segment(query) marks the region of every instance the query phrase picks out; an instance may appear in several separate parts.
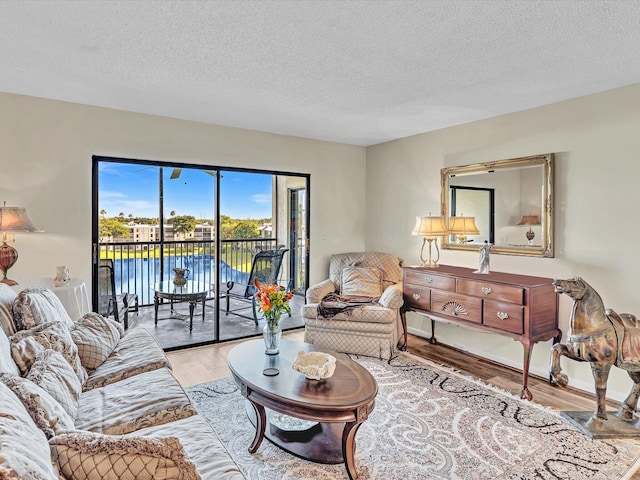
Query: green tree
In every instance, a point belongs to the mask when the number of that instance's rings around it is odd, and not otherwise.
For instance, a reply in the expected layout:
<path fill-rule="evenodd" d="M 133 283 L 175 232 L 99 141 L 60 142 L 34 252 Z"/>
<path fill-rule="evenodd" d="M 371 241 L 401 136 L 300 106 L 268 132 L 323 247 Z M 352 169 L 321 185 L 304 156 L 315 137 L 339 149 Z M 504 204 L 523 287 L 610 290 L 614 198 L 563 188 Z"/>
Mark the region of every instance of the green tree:
<path fill-rule="evenodd" d="M 103 216 L 99 218 L 99 230 L 100 242 L 103 242 L 110 238 L 119 238 L 128 237 L 129 233 L 129 229 L 123 225 L 117 217 L 109 218 Z"/>
<path fill-rule="evenodd" d="M 258 220 L 237 220 L 235 225 L 233 228 L 232 239 L 250 239 L 259 237 Z"/>
<path fill-rule="evenodd" d="M 171 219 L 171 222 L 173 225 L 174 234 L 187 234 L 192 233 L 195 229 L 197 223 L 194 216 L 186 215 L 176 216 Z"/>

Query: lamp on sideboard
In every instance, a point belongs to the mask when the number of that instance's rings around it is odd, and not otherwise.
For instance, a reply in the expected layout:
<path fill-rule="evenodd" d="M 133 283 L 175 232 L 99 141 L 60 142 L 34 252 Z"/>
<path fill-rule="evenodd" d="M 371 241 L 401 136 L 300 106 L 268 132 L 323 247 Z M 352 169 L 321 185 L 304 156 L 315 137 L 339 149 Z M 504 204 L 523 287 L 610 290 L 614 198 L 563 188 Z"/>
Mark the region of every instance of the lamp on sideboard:
<path fill-rule="evenodd" d="M 475 223 L 475 217 L 465 217 L 462 215 L 449 218 L 449 233 L 456 235 L 456 242 L 459 244 L 467 244 L 467 235 L 477 235 L 480 233 Z"/>
<path fill-rule="evenodd" d="M 434 268 L 438 268 L 439 255 L 439 251 L 436 237 L 447 235 L 448 233 L 443 217 L 432 217 L 429 213 L 429 216 L 420 217 L 416 217 L 416 223 L 412 232 L 412 235 L 417 236 L 419 235 L 424 237 L 420 257 L 423 267 Z M 423 259 L 424 247 L 428 241 L 429 247 L 429 253 L 428 260 Z M 432 243 L 435 243 L 435 247 L 437 252 L 437 258 L 432 261 Z"/>
<path fill-rule="evenodd" d="M 539 215 L 524 215 L 520 221 L 517 225 L 525 225 L 529 226 L 529 230 L 525 234 L 529 245 L 533 245 L 533 238 L 536 236 L 531 227 L 531 225 L 539 225 L 541 224 Z"/>
<path fill-rule="evenodd" d="M 19 232 L 36 232 L 41 231 L 36 228 L 28 217 L 25 208 L 17 207 L 7 207 L 5 201 L 4 204 L 0 209 L 0 232 L 2 236 L 3 243 L 0 247 L 0 271 L 4 274 L 0 282 L 10 286 L 18 284 L 13 280 L 7 278 L 7 272 L 16 262 L 18 258 L 18 251 L 7 243 L 7 234 Z"/>

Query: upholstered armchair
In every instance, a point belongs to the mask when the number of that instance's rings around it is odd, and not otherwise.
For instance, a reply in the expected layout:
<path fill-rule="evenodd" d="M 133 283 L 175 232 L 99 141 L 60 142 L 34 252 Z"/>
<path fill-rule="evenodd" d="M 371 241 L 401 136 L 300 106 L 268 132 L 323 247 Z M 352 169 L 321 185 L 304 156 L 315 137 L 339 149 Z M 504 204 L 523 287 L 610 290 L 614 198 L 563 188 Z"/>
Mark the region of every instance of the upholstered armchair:
<path fill-rule="evenodd" d="M 317 345 L 340 352 L 351 353 L 387 359 L 394 357 L 400 339 L 404 343 L 404 331 L 400 315 L 400 309 L 403 305 L 402 284 L 402 260 L 394 255 L 376 252 L 362 252 L 337 254 L 330 257 L 329 278 L 309 288 L 306 293 L 307 304 L 302 307 L 302 315 L 305 326 L 305 342 Z M 377 301 L 365 302 L 361 305 L 326 317 L 318 313 L 318 306 L 328 293 L 340 294 L 341 298 L 354 296 L 359 298 L 374 297 Z"/>

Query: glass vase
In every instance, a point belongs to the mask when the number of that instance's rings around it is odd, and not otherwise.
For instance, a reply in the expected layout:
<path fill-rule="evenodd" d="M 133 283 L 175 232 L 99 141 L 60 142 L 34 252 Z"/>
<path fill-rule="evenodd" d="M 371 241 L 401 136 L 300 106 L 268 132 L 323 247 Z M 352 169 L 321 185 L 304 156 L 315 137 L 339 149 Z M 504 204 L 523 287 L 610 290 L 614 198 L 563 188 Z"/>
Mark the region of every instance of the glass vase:
<path fill-rule="evenodd" d="M 279 348 L 282 331 L 279 322 L 279 314 L 274 318 L 266 318 L 267 322 L 263 329 L 263 337 L 265 345 L 265 353 L 269 355 L 274 355 L 279 353 Z"/>

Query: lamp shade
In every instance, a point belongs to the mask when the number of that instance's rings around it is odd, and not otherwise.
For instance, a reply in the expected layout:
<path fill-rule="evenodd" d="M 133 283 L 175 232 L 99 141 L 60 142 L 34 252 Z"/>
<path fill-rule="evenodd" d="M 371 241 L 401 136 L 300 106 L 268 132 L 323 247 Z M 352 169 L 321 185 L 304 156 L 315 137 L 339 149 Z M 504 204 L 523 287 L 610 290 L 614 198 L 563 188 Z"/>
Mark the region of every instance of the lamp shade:
<path fill-rule="evenodd" d="M 36 227 L 35 227 L 27 215 L 25 208 L 19 207 L 12 207 L 2 206 L 0 209 L 0 232 L 36 232 L 40 230 Z"/>
<path fill-rule="evenodd" d="M 539 215 L 523 215 L 519 223 L 516 225 L 539 225 L 541 224 Z"/>
<path fill-rule="evenodd" d="M 477 235 L 480 233 L 475 223 L 475 217 L 468 217 L 461 216 L 457 217 L 449 217 L 449 233 L 459 235 Z"/>
<path fill-rule="evenodd" d="M 412 232 L 412 235 L 418 235 L 428 237 L 443 236 L 449 234 L 442 216 L 434 217 L 430 216 L 419 217 L 421 216 L 416 217 L 416 223 Z"/>

